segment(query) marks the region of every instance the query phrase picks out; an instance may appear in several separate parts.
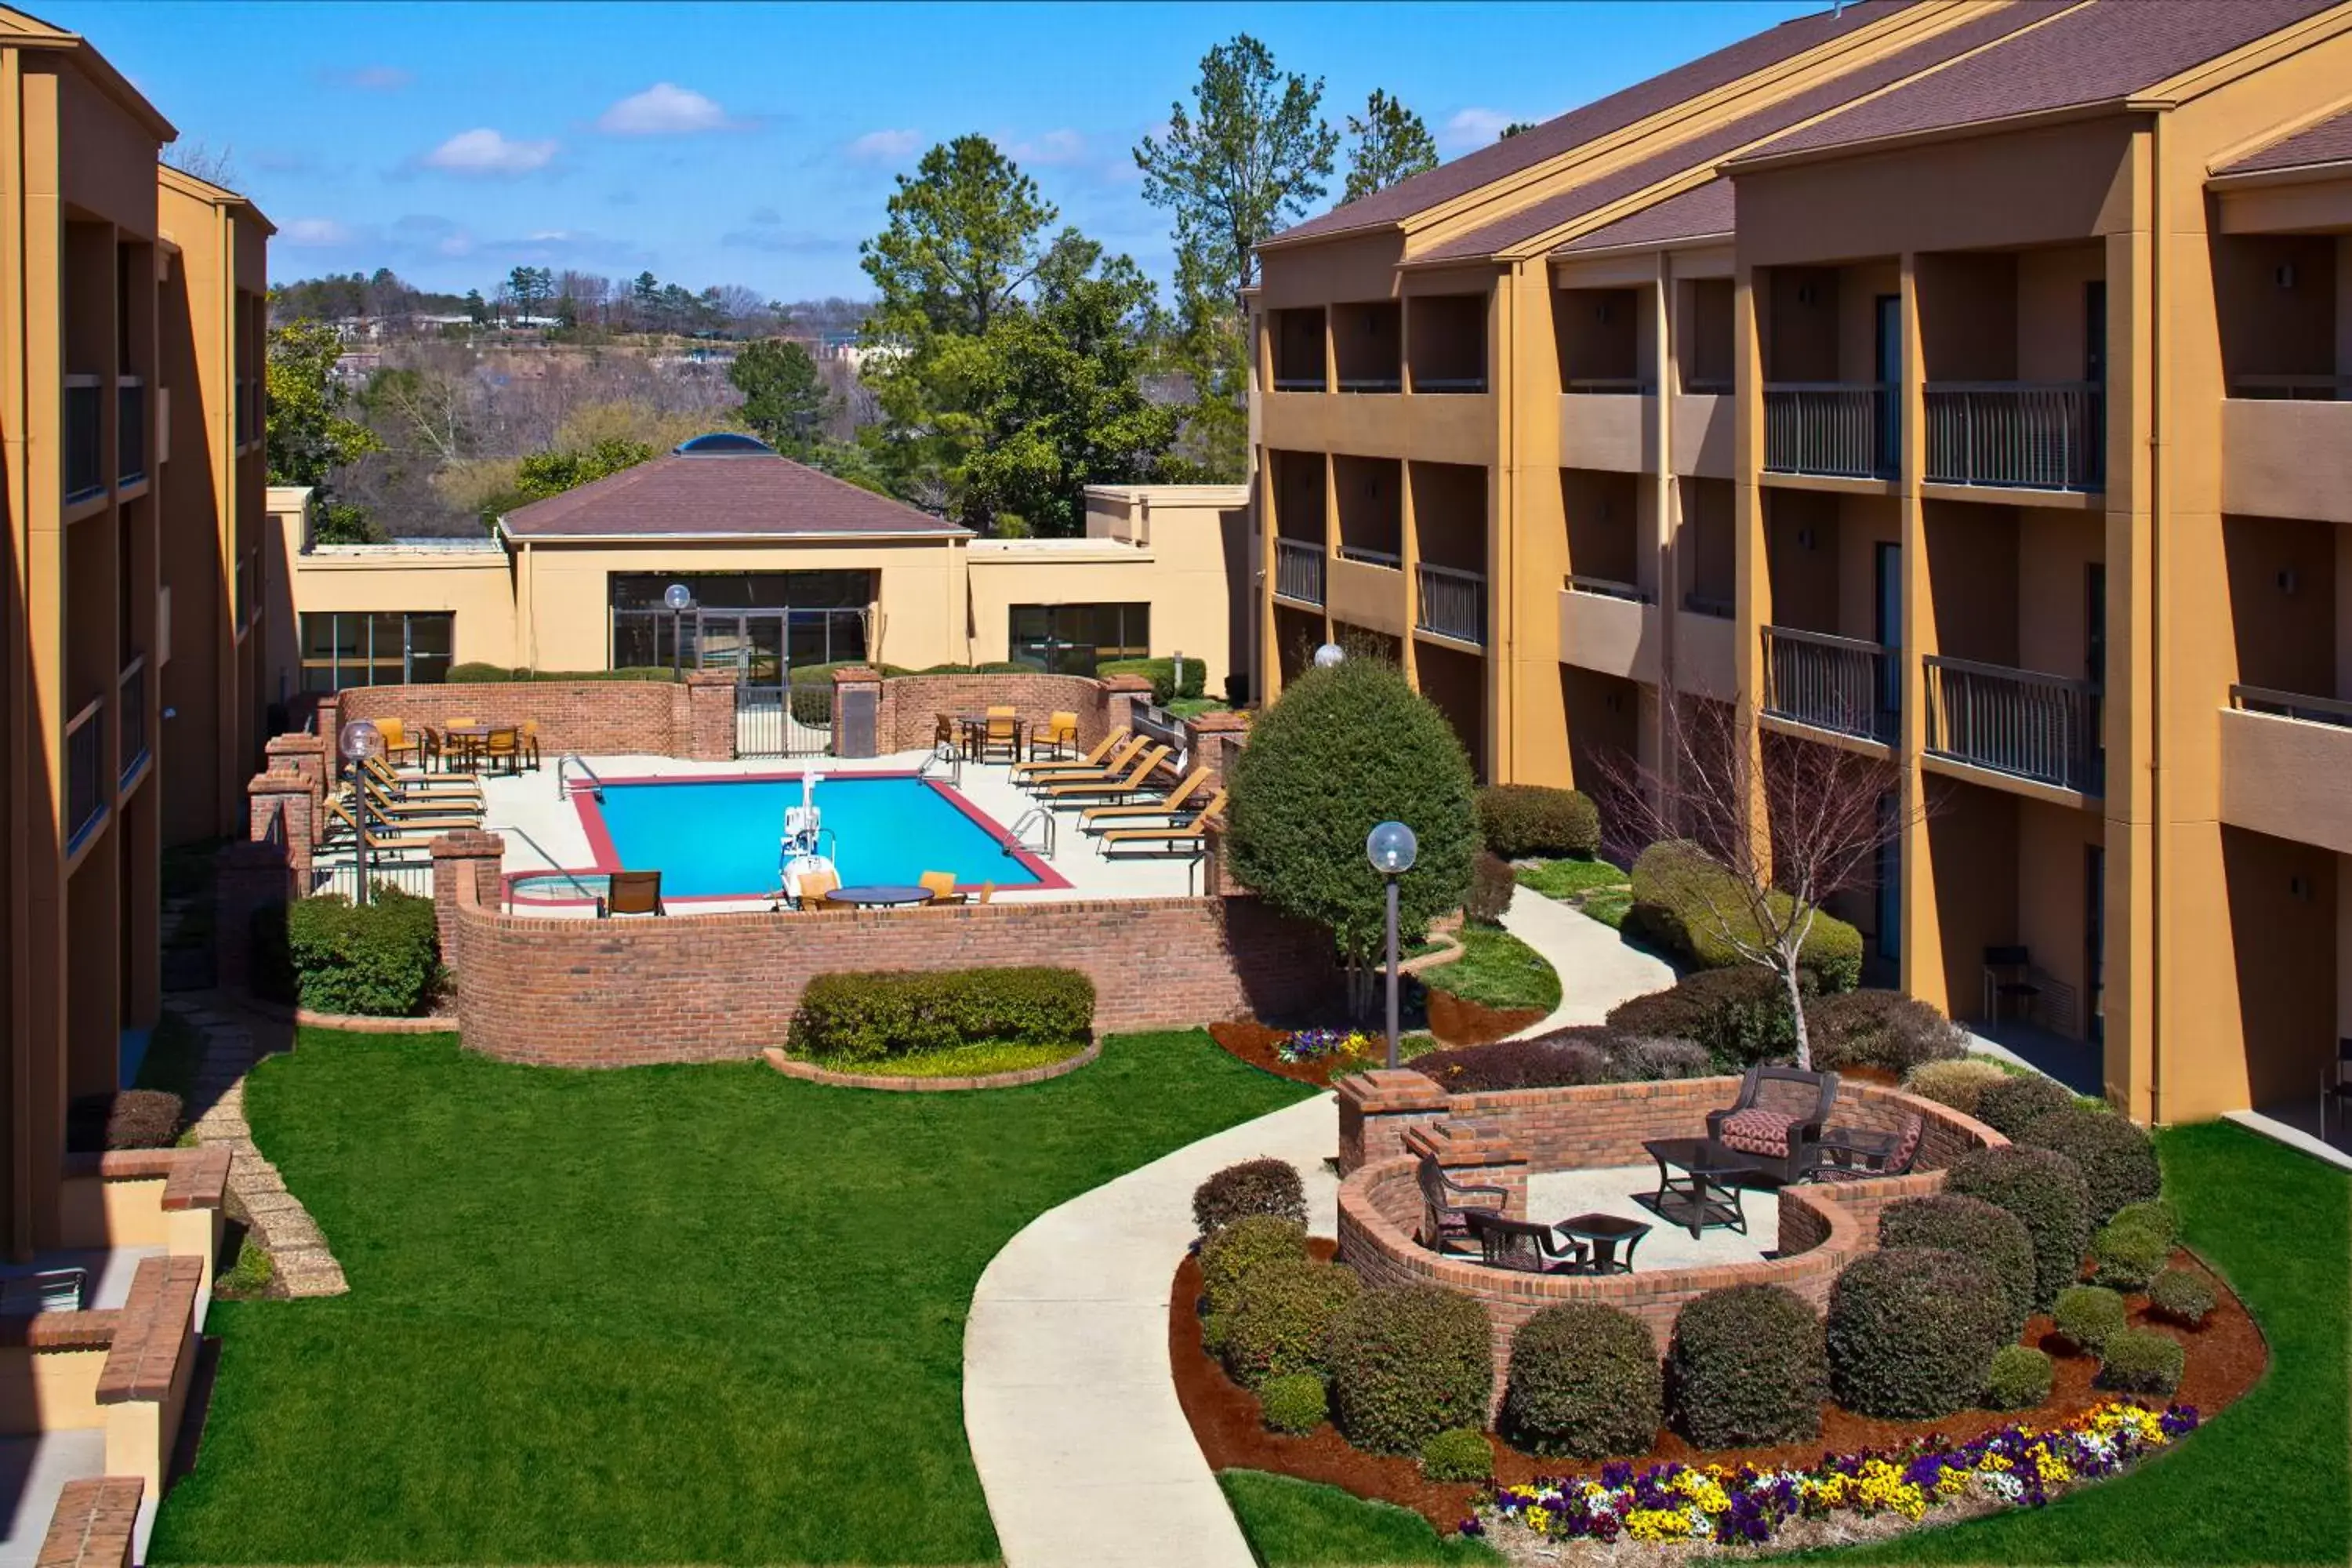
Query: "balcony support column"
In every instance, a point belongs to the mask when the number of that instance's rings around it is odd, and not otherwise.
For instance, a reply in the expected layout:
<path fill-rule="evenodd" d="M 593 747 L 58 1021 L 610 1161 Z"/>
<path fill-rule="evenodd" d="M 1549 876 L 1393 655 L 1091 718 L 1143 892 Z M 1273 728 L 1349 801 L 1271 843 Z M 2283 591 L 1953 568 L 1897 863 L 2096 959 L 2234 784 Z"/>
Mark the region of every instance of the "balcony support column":
<path fill-rule="evenodd" d="M 1407 680 L 1418 689 L 1417 639 L 1413 634 L 1416 622 L 1416 595 L 1421 556 L 1412 478 L 1412 461 L 1409 458 L 1400 460 L 1400 552 L 1399 592 L 1402 595 L 1397 623 L 1404 629 L 1400 640 L 1401 665 Z"/>
<path fill-rule="evenodd" d="M 1335 454 L 1327 451 L 1319 454 L 1324 472 L 1322 531 L 1324 600 L 1321 609 L 1325 641 L 1336 640 L 1336 624 L 1329 608 L 1329 585 L 1335 574 L 1334 564 L 1339 559 L 1341 536 Z M 1327 309 L 1325 319 L 1328 326 L 1329 314 Z"/>
<path fill-rule="evenodd" d="M 1742 261 L 1735 271 L 1733 337 L 1735 377 L 1735 663 L 1737 721 L 1733 731 L 1749 747 L 1752 773 L 1760 780 L 1760 729 L 1757 720 L 1763 707 L 1766 674 L 1762 647 L 1763 628 L 1773 617 L 1764 492 L 1760 480 L 1764 454 L 1762 317 L 1769 309 L 1769 292 L 1752 265 Z M 1753 798 L 1759 865 L 1769 866 L 1769 847 L 1759 783 Z"/>
<path fill-rule="evenodd" d="M 1672 767 L 1671 751 L 1664 742 L 1662 726 L 1674 680 L 1675 580 L 1673 542 L 1678 537 L 1677 489 L 1672 444 L 1673 415 L 1677 382 L 1675 366 L 1679 324 L 1674 314 L 1674 285 L 1670 252 L 1657 252 L 1652 282 L 1650 305 L 1653 394 L 1647 402 L 1651 428 L 1644 444 L 1654 465 L 1649 479 L 1652 503 L 1637 561 L 1636 585 L 1651 588 L 1656 606 L 1660 645 L 1656 683 L 1638 714 L 1637 746 L 1645 773 L 1671 789 L 1675 781 L 1663 775 Z"/>
<path fill-rule="evenodd" d="M 1948 1012 L 1954 1005 L 1943 955 L 1940 910 L 1928 825 L 1927 781 L 1919 763 L 1926 748 L 1927 714 L 1922 659 L 1938 649 L 1920 487 L 1926 471 L 1925 380 L 1918 301 L 1919 257 L 1906 251 L 1899 261 L 1901 381 L 1888 394 L 1896 398 L 1899 423 L 1898 484 L 1902 616 L 1896 657 L 1902 707 L 1895 755 L 1902 771 L 1903 837 L 1899 847 L 1899 984 L 1905 991 Z"/>

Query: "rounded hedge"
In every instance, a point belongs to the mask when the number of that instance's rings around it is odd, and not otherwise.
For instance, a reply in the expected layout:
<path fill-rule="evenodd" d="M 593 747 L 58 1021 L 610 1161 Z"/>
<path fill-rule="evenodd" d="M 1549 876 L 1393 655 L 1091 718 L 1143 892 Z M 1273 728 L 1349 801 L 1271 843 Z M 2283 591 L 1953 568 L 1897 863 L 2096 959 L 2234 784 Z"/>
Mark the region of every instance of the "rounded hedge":
<path fill-rule="evenodd" d="M 1644 1453 L 1654 1445 L 1662 1419 L 1663 1373 L 1654 1338 L 1643 1322 L 1620 1309 L 1597 1303 L 1565 1303 L 1543 1309 L 1522 1326 L 1513 1342 L 1499 1426 L 1515 1445 L 1538 1455 L 1589 1458 Z"/>
<path fill-rule="evenodd" d="M 1630 873 L 1633 897 L 1625 929 L 1685 954 L 1702 969 L 1738 967 L 1748 963 L 1729 938 L 1734 931 L 1749 944 L 1760 942 L 1760 934 L 1745 913 L 1745 897 L 1732 879 L 1734 874 L 1689 840 L 1663 840 L 1642 851 Z M 1827 994 L 1850 990 L 1859 984 L 1864 946 L 1857 927 L 1824 912 L 1817 912 L 1798 960 Z M 1771 896 L 1780 910 L 1788 909 L 1788 895 L 1776 891 Z"/>
<path fill-rule="evenodd" d="M 1979 1097 L 1975 1118 L 2014 1142 L 2032 1121 L 2053 1111 L 2074 1107 L 2074 1096 L 2064 1086 L 2037 1073 L 2008 1076 L 2002 1083 L 1985 1086 Z"/>
<path fill-rule="evenodd" d="M 2001 1287 L 1990 1266 L 1968 1255 L 1938 1248 L 1896 1247 L 1867 1253 L 1846 1267 L 1832 1283 L 1825 1329 L 1832 1392 L 1840 1404 L 1867 1416 L 1915 1419 L 1941 1416 L 1973 1405 L 1984 1388 L 1992 1357 L 2006 1340 Z"/>
<path fill-rule="evenodd" d="M 2116 1290 L 2102 1286 L 2086 1285 L 2071 1287 L 2060 1293 L 2051 1313 L 2056 1332 L 2080 1352 L 2099 1356 L 2108 1342 L 2128 1326 L 2125 1300 Z"/>
<path fill-rule="evenodd" d="M 1324 1342 L 1331 1324 L 1361 1290 L 1361 1281 L 1353 1270 L 1337 1263 L 1308 1260 L 1284 1260 L 1261 1263 L 1242 1277 L 1221 1355 L 1230 1375 L 1244 1386 L 1257 1388 L 1272 1377 L 1301 1372 L 1322 1372 Z"/>
<path fill-rule="evenodd" d="M 2200 1327 L 2217 1304 L 2215 1292 L 2200 1274 L 2188 1268 L 2171 1268 L 2161 1270 L 2148 1285 L 2149 1308 L 2160 1316 L 2190 1328 Z"/>
<path fill-rule="evenodd" d="M 1439 1433 L 1422 1447 L 1420 1458 L 1423 1476 L 1433 1482 L 1475 1482 L 1488 1479 L 1494 1473 L 1494 1456 L 1490 1442 L 1482 1431 L 1465 1426 Z"/>
<path fill-rule="evenodd" d="M 1302 1175 L 1293 1165 L 1278 1159 L 1262 1158 L 1239 1163 L 1216 1172 L 1196 1188 L 1192 1200 L 1192 1214 L 1201 1235 L 1207 1237 L 1247 1215 L 1265 1215 L 1304 1226 L 1306 1215 Z"/>
<path fill-rule="evenodd" d="M 1475 810 L 1479 830 L 1487 848 L 1506 859 L 1531 857 L 1554 858 L 1590 858 L 1598 852 L 1601 841 L 1599 810 L 1589 796 L 1571 789 L 1528 784 L 1489 785 L 1476 791 Z"/>
<path fill-rule="evenodd" d="M 2090 1229 L 2087 1191 L 2079 1169 L 2067 1157 L 2048 1150 L 1995 1147 L 1969 1152 L 1953 1163 L 1947 1174 L 1946 1192 L 1983 1199 L 2016 1215 L 2024 1225 L 2033 1243 L 2036 1268 L 2033 1306 L 2044 1309 L 2078 1279 Z"/>
<path fill-rule="evenodd" d="M 1869 987 L 1826 995 L 1809 1005 L 1806 1011 L 1812 1065 L 1818 1070 L 1843 1071 L 1854 1068 L 1877 1068 L 1900 1075 L 1924 1064 L 1964 1058 L 1968 1036 L 1934 1005 L 1896 991 Z"/>
<path fill-rule="evenodd" d="M 1929 1061 L 1916 1067 L 1906 1075 L 1902 1085 L 1906 1091 L 1952 1108 L 1970 1117 L 1977 1116 L 1980 1097 L 1990 1086 L 2007 1081 L 2010 1075 L 1993 1062 L 1972 1058 Z"/>
<path fill-rule="evenodd" d="M 2172 1246 L 2161 1232 L 2148 1225 L 2127 1223 L 2120 1218 L 2095 1232 L 2091 1244 L 2094 1265 L 2092 1278 L 2095 1284 L 2126 1291 L 2145 1289 L 2168 1260 Z"/>
<path fill-rule="evenodd" d="M 2162 1172 L 2150 1133 L 2128 1119 L 2107 1111 L 2070 1105 L 2033 1120 L 2011 1138 L 2021 1146 L 2053 1150 L 2074 1161 L 2083 1173 L 2088 1190 L 2093 1224 L 2104 1224 L 2128 1205 L 2159 1198 Z"/>
<path fill-rule="evenodd" d="M 1231 1314 L 1238 1308 L 1243 1282 L 1247 1274 L 1270 1262 L 1307 1259 L 1307 1237 L 1303 1225 L 1266 1215 L 1246 1216 L 1216 1232 L 1202 1244 L 1199 1256 L 1206 1309 L 1209 1313 Z"/>
<path fill-rule="evenodd" d="M 2129 1204 L 2116 1212 L 2109 1223 L 2116 1225 L 2134 1225 L 2153 1230 L 2163 1237 L 2168 1244 L 2177 1244 L 2180 1237 L 2180 1224 L 2177 1212 L 2169 1203 L 2159 1198 Z"/>
<path fill-rule="evenodd" d="M 1780 976 L 1759 966 L 1701 970 L 1685 977 L 1669 989 L 1630 998 L 1606 1014 L 1607 1026 L 1626 1036 L 1660 1039 L 1688 1039 L 1705 1048 L 1717 1069 L 1738 1072 L 1757 1062 L 1792 1057 L 1796 1032 L 1785 986 Z"/>
<path fill-rule="evenodd" d="M 2037 1407 L 2049 1398 L 2055 1380 L 2053 1360 L 2042 1351 L 2021 1344 L 2005 1344 L 1995 1353 L 1987 1374 L 1984 1401 L 1985 1407 L 1995 1410 L 2018 1410 Z"/>
<path fill-rule="evenodd" d="M 1709 1449 L 1808 1440 L 1820 1435 L 1820 1405 L 1829 1386 L 1822 1322 L 1802 1299 L 1782 1287 L 1748 1283 L 1706 1292 L 1685 1305 L 1676 1317 L 1664 1370 L 1666 1405 L 1673 1423 L 1694 1445 Z"/>
<path fill-rule="evenodd" d="M 1268 1379 L 1259 1393 L 1264 1425 L 1273 1431 L 1293 1435 L 1310 1434 L 1328 1418 L 1328 1396 L 1323 1378 L 1312 1373 L 1291 1373 Z"/>
<path fill-rule="evenodd" d="M 2023 1222 L 2009 1211 L 1983 1199 L 1952 1192 L 1897 1201 L 1880 1213 L 1878 1234 L 1882 1247 L 1930 1247 L 1954 1251 L 1982 1259 L 1992 1267 L 2000 1284 L 2004 1308 L 2004 1331 L 2012 1338 L 2022 1330 L 2035 1300 L 2036 1266 L 2032 1239 Z"/>
<path fill-rule="evenodd" d="M 1341 1432 L 1356 1446 L 1376 1453 L 1413 1454 L 1435 1434 L 1460 1426 L 1484 1426 L 1491 1395 L 1493 1330 L 1483 1306 L 1469 1298 L 1427 1285 L 1363 1290 L 1339 1315 L 1329 1330 L 1326 1350 L 1333 1416 Z"/>
<path fill-rule="evenodd" d="M 2177 1390 L 2185 1369 L 2186 1352 L 2180 1342 L 2158 1331 L 2147 1329 L 2124 1329 L 2114 1335 L 2105 1345 L 2096 1383 L 2101 1387 L 2116 1391 L 2168 1396 Z"/>

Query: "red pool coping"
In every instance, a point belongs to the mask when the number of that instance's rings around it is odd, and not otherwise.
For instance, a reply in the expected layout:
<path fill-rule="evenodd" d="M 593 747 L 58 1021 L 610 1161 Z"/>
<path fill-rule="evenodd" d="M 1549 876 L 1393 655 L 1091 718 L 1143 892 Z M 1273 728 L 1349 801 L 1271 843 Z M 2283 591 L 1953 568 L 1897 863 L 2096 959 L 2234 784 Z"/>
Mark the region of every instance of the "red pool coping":
<path fill-rule="evenodd" d="M 995 841 L 1010 857 L 1037 879 L 1033 883 L 997 887 L 998 896 L 1032 889 L 1066 890 L 1073 885 L 1048 864 L 1017 842 L 1009 832 L 950 784 L 909 770 L 856 771 L 820 773 L 826 779 L 919 779 Z M 507 873 L 505 879 L 509 900 L 541 908 L 579 907 L 591 900 L 574 898 L 514 900 L 512 888 L 519 879 L 607 874 L 627 868 L 622 864 L 597 797 L 598 784 L 585 780 L 568 780 L 568 791 L 595 862 L 586 868 L 555 868 Z M 639 775 L 603 779 L 602 786 L 800 782 L 811 770 L 752 773 Z M 748 892 L 665 896 L 666 904 L 735 902 L 773 896 L 774 888 Z M 984 884 L 959 882 L 954 887 L 959 893 L 977 894 Z"/>

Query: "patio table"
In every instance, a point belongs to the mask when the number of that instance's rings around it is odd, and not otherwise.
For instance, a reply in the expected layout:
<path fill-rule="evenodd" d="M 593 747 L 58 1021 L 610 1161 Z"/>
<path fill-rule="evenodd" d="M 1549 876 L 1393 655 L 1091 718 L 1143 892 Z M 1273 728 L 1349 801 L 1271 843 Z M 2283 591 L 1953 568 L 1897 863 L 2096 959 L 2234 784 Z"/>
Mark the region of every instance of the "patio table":
<path fill-rule="evenodd" d="M 1659 1187 L 1654 1194 L 1638 1199 L 1669 1223 L 1684 1226 L 1695 1240 L 1707 1228 L 1732 1228 L 1744 1237 L 1747 1233 L 1740 1181 L 1758 1173 L 1754 1164 L 1714 1139 L 1700 1137 L 1648 1141 L 1643 1145 L 1659 1165 Z"/>
<path fill-rule="evenodd" d="M 1632 1273 L 1633 1250 L 1653 1227 L 1647 1224 L 1622 1216 L 1598 1212 L 1580 1214 L 1559 1223 L 1552 1228 L 1573 1243 L 1582 1243 L 1591 1252 L 1580 1271 L 1592 1274 Z M 1622 1259 L 1618 1255 L 1618 1247 L 1624 1248 Z"/>
<path fill-rule="evenodd" d="M 901 907 L 920 905 L 931 902 L 933 896 L 929 889 L 913 885 L 874 884 L 847 886 L 831 889 L 824 895 L 825 903 L 858 907 Z"/>
<path fill-rule="evenodd" d="M 963 736 L 963 751 L 968 761 L 979 758 L 991 718 L 985 712 L 966 712 L 954 715 Z M 1011 719 L 1014 734 L 1014 755 L 1017 757 L 1028 753 L 1030 735 L 1037 724 L 1036 721 L 1016 715 Z"/>

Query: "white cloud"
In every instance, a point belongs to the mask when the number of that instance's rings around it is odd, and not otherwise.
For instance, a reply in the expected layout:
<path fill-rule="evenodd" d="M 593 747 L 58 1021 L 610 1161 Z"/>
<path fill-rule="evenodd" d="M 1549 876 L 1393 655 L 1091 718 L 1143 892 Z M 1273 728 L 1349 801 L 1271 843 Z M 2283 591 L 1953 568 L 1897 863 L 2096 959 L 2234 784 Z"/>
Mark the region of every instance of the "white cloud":
<path fill-rule="evenodd" d="M 1010 153 L 1016 163 L 1046 166 L 1064 165 L 1077 163 L 1087 154 L 1087 142 L 1083 134 L 1074 129 L 1063 128 L 1051 131 L 1034 140 L 1016 143 Z"/>
<path fill-rule="evenodd" d="M 885 162 L 901 159 L 914 153 L 920 144 L 920 132 L 911 129 L 886 129 L 867 132 L 850 142 L 846 150 L 851 158 L 867 162 Z"/>
<path fill-rule="evenodd" d="M 338 220 L 323 217 L 304 217 L 291 220 L 282 226 L 278 237 L 279 242 L 296 247 L 324 247 L 347 245 L 356 237 L 352 230 Z"/>
<path fill-rule="evenodd" d="M 1439 134 L 1439 141 L 1450 150 L 1465 150 L 1494 142 L 1506 127 L 1519 117 L 1505 111 L 1480 107 L 1472 107 L 1460 110 L 1445 122 Z"/>
<path fill-rule="evenodd" d="M 560 144 L 553 140 L 513 140 L 490 128 L 478 128 L 454 135 L 425 156 L 422 162 L 427 166 L 467 174 L 512 176 L 529 173 L 545 166 L 553 157 Z"/>
<path fill-rule="evenodd" d="M 607 134 L 641 136 L 688 134 L 728 128 L 731 121 L 719 103 L 698 92 L 663 80 L 640 92 L 623 99 L 610 106 L 596 121 L 596 129 Z"/>

